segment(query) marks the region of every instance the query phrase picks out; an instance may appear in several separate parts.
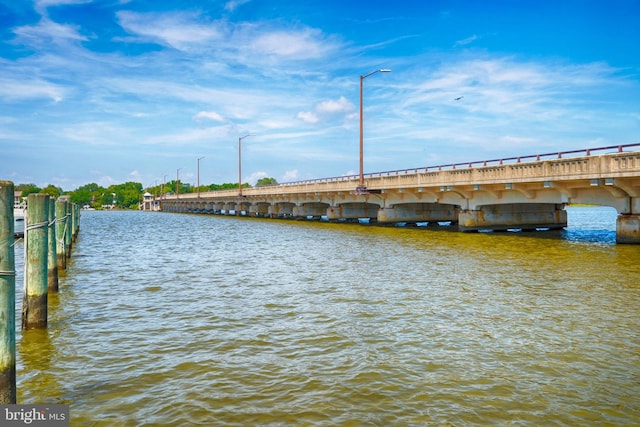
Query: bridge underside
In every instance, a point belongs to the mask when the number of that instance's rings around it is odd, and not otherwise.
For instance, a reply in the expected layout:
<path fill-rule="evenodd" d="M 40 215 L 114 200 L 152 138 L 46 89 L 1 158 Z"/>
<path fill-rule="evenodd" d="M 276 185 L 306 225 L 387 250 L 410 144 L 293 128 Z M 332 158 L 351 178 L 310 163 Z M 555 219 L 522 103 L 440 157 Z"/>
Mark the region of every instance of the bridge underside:
<path fill-rule="evenodd" d="M 567 214 L 564 209 L 565 203 L 510 203 L 476 206 L 472 209 L 464 209 L 459 205 L 448 203 L 400 203 L 386 207 L 376 203 L 358 202 L 349 202 L 336 205 L 320 202 L 309 202 L 298 205 L 291 202 L 281 202 L 274 204 L 264 202 L 254 203 L 245 200 L 233 203 L 190 202 L 167 204 L 162 207 L 166 212 L 208 213 L 276 218 L 343 220 L 355 220 L 367 218 L 382 224 L 405 223 L 435 223 L 448 222 L 458 227 L 462 232 L 519 230 L 528 231 L 540 229 L 561 229 L 567 226 Z M 616 237 L 617 243 L 640 244 L 640 214 L 630 213 L 622 213 L 617 217 Z M 639 204 L 634 197 L 626 205 L 632 210 Z"/>

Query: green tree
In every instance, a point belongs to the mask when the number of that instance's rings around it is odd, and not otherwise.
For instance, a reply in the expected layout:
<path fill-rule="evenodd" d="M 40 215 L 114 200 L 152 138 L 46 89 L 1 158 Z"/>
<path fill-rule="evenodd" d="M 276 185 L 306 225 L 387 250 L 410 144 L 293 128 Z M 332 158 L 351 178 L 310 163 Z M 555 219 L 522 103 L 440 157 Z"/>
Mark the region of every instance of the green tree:
<path fill-rule="evenodd" d="M 62 188 L 49 184 L 49 185 L 41 190 L 41 193 L 47 194 L 51 196 L 52 198 L 57 199 L 63 192 Z"/>
<path fill-rule="evenodd" d="M 15 186 L 14 191 L 21 191 L 22 193 L 21 197 L 24 198 L 29 194 L 39 193 L 42 190 L 34 184 L 30 183 L 28 184 L 19 184 Z"/>
<path fill-rule="evenodd" d="M 222 184 L 209 184 L 208 188 L 213 191 L 221 190 L 234 189 L 238 188 L 238 184 L 236 183 L 224 183 Z M 247 183 L 243 183 L 242 187 L 246 189 L 249 185 Z"/>
<path fill-rule="evenodd" d="M 80 187 L 72 192 L 70 196 L 70 201 L 77 204 L 81 206 L 88 205 L 99 208 L 103 204 L 102 199 L 103 195 L 106 191 L 104 188 L 95 183 L 91 183 Z"/>
<path fill-rule="evenodd" d="M 275 178 L 267 177 L 257 180 L 256 187 L 273 185 L 277 185 L 278 184 Z"/>
<path fill-rule="evenodd" d="M 112 185 L 107 189 L 107 193 L 115 194 L 116 206 L 123 208 L 130 209 L 137 208 L 139 204 L 142 200 L 143 188 L 142 184 L 137 182 L 127 182 L 123 184 Z"/>

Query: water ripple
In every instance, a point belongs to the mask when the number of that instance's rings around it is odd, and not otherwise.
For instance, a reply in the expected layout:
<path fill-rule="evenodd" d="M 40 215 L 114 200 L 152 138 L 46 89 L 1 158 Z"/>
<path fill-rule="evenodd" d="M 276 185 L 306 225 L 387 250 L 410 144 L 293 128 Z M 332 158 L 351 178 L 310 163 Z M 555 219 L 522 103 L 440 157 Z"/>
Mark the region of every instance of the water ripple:
<path fill-rule="evenodd" d="M 231 426 L 258 425 L 373 425 L 631 425 L 640 423 L 640 318 L 640 267 L 637 262 L 640 248 L 590 242 L 595 234 L 588 229 L 536 236 L 501 233 L 462 234 L 439 230 L 373 227 L 131 212 L 86 212 L 67 276 L 62 278 L 60 294 L 52 299 L 49 330 L 18 333 L 19 402 L 69 402 L 73 425 L 108 426 L 176 425 Z"/>

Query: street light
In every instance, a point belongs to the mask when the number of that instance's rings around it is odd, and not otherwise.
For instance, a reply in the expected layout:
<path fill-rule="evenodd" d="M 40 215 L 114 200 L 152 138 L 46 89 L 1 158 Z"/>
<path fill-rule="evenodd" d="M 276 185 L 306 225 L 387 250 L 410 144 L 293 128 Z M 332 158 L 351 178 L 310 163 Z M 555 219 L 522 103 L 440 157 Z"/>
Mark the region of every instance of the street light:
<path fill-rule="evenodd" d="M 183 168 L 178 168 L 176 174 L 176 198 L 179 199 L 179 171 Z"/>
<path fill-rule="evenodd" d="M 249 133 L 241 137 L 239 137 L 238 142 L 238 196 L 242 198 L 242 192 L 241 173 L 241 144 L 242 140 L 250 136 L 254 136 L 255 135 Z"/>
<path fill-rule="evenodd" d="M 197 197 L 199 200 L 200 196 L 200 160 L 205 158 L 204 156 L 197 159 Z"/>
<path fill-rule="evenodd" d="M 356 188 L 356 195 L 367 194 L 367 190 L 364 184 L 363 167 L 363 83 L 364 79 L 376 73 L 381 72 L 391 72 L 391 69 L 379 69 L 374 71 L 360 77 L 360 137 L 359 146 L 360 150 L 359 163 L 359 184 Z"/>

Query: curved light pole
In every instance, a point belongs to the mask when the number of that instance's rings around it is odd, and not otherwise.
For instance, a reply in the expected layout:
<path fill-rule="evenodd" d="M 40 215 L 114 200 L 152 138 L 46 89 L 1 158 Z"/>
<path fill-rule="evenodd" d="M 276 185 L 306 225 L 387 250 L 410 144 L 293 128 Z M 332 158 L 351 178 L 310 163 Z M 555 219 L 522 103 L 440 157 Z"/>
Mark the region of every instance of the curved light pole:
<path fill-rule="evenodd" d="M 356 188 L 356 195 L 364 194 L 368 194 L 367 189 L 364 184 L 363 167 L 363 83 L 364 79 L 376 73 L 381 72 L 391 72 L 391 69 L 379 69 L 374 71 L 360 77 L 360 137 L 359 146 L 360 150 L 359 163 L 359 184 Z"/>
<path fill-rule="evenodd" d="M 238 142 L 238 197 L 242 197 L 242 192 L 241 173 L 241 144 L 242 140 L 250 136 L 254 136 L 255 135 L 249 133 L 241 137 L 239 137 Z"/>

